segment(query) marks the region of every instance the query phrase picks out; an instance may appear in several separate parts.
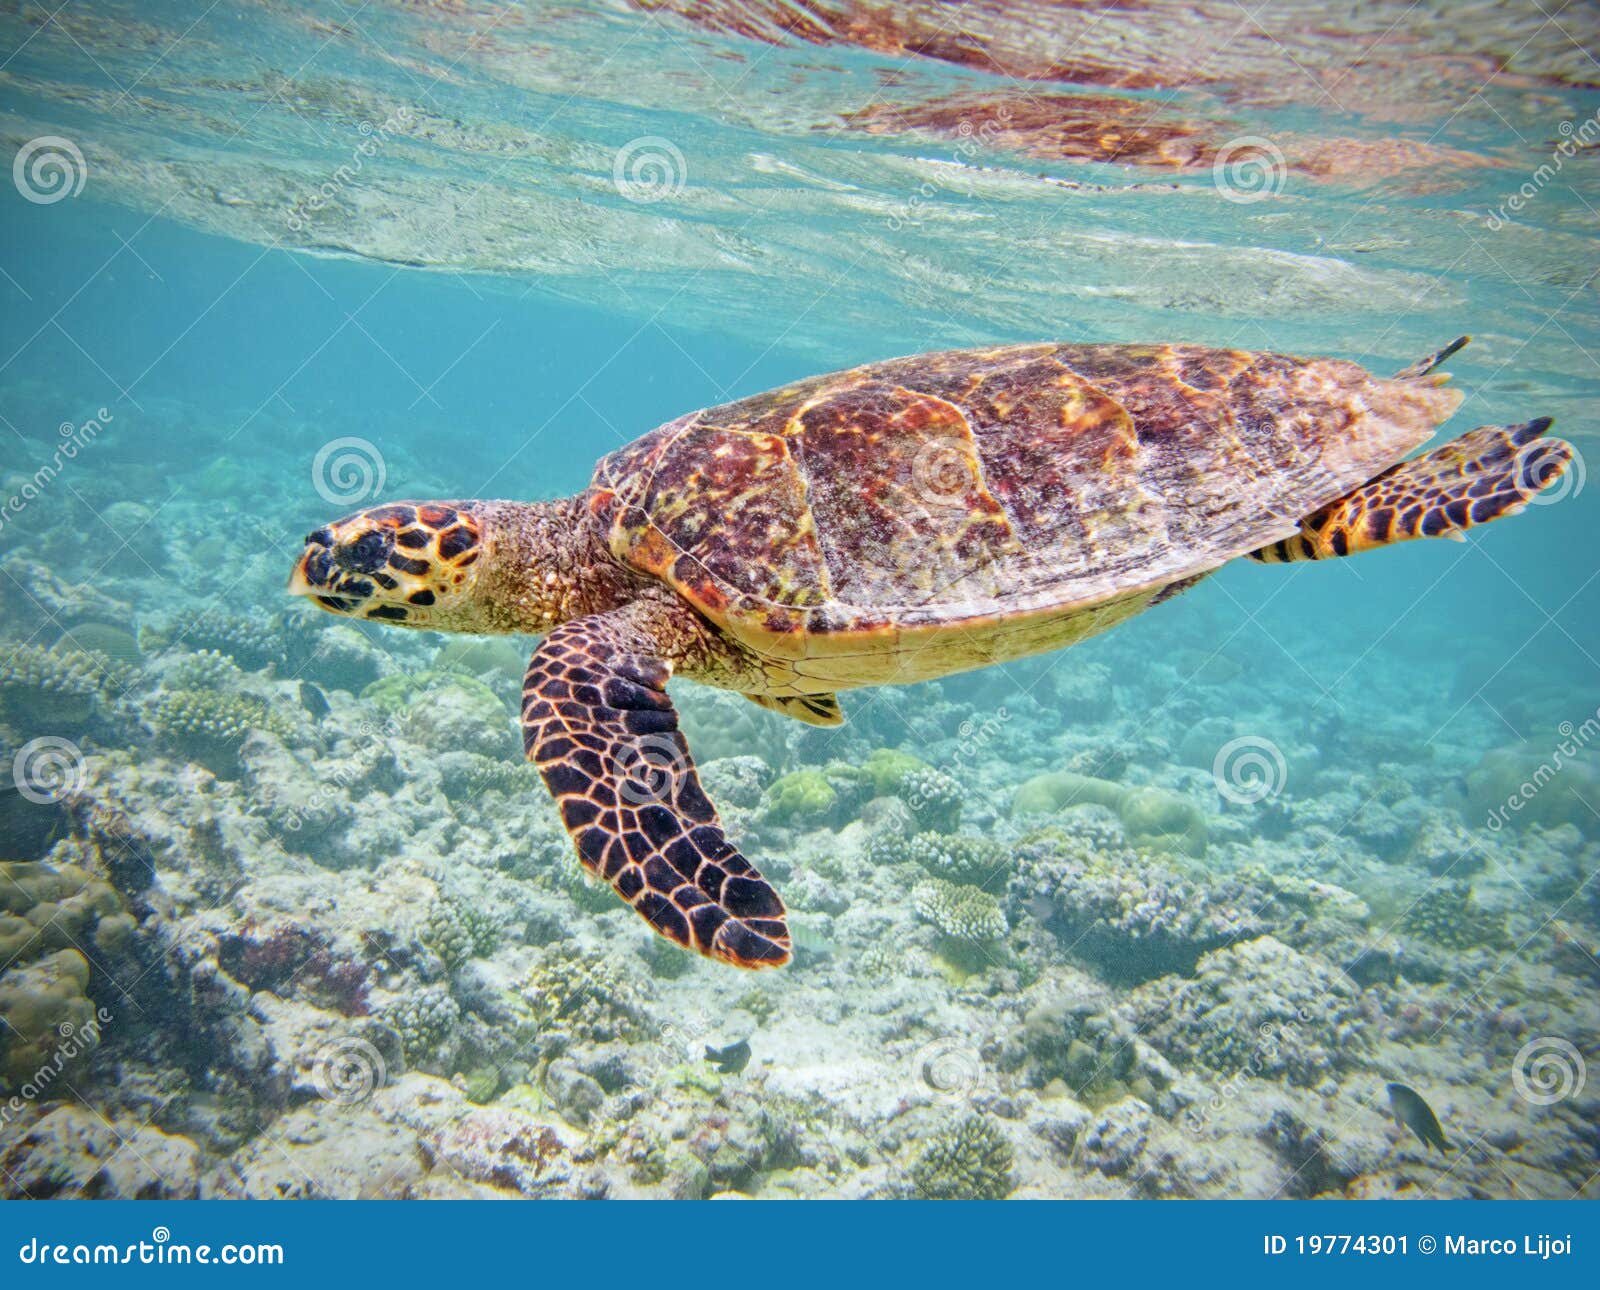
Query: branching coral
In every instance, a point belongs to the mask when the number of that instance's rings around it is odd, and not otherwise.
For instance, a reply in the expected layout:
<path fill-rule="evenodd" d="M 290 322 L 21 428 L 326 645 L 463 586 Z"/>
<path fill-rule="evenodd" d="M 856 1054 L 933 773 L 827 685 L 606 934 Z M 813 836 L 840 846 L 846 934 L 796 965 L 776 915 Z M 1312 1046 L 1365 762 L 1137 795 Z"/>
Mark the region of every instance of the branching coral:
<path fill-rule="evenodd" d="M 999 1200 L 1008 1195 L 1015 1185 L 1012 1169 L 1014 1154 L 1010 1143 L 1002 1131 L 987 1116 L 971 1115 L 933 1137 L 923 1149 L 911 1170 L 912 1185 L 918 1198 L 936 1200 Z"/>
<path fill-rule="evenodd" d="M 1022 845 L 1009 891 L 1015 903 L 1041 913 L 1067 945 L 1108 979 L 1140 982 L 1172 972 L 1190 972 L 1202 954 L 1268 930 L 1269 896 L 1234 877 L 1187 876 L 1169 864 L 1100 835 L 1057 829 L 1039 835 Z"/>
<path fill-rule="evenodd" d="M 931 879 L 917 885 L 913 892 L 913 905 L 919 917 L 932 924 L 944 935 L 958 940 L 982 944 L 1000 940 L 1008 930 L 1006 919 L 996 898 L 975 887 L 959 885 L 940 879 Z"/>
<path fill-rule="evenodd" d="M 1403 931 L 1452 949 L 1467 950 L 1482 948 L 1503 949 L 1510 945 L 1505 917 L 1482 908 L 1474 900 L 1470 883 L 1466 881 L 1441 881 L 1433 884 L 1412 903 L 1400 920 Z"/>
<path fill-rule="evenodd" d="M 423 942 L 440 956 L 449 967 L 456 967 L 474 957 L 485 957 L 493 953 L 501 940 L 502 928 L 498 919 L 456 896 L 445 894 L 439 897 L 430 908 L 422 936 Z"/>
<path fill-rule="evenodd" d="M 520 992 L 539 1031 L 563 1031 L 593 1042 L 639 1037 L 646 1027 L 642 1003 L 632 978 L 604 956 L 585 953 L 574 954 L 565 948 L 547 951 L 525 979 Z"/>
<path fill-rule="evenodd" d="M 80 724 L 88 719 L 99 696 L 122 689 L 131 675 L 131 669 L 100 654 L 46 648 L 30 644 L 12 645 L 0 646 L 0 714 L 26 729 Z"/>
<path fill-rule="evenodd" d="M 917 823 L 924 831 L 951 832 L 959 826 L 963 797 L 961 784 L 949 774 L 932 768 L 916 768 L 908 771 L 900 777 L 895 790 L 906 804 Z"/>
<path fill-rule="evenodd" d="M 158 696 L 150 710 L 150 721 L 163 741 L 176 752 L 191 758 L 225 779 L 236 774 L 238 749 L 250 731 L 258 730 L 280 735 L 287 732 L 286 724 L 260 700 L 248 695 L 226 693 L 214 690 L 170 690 Z"/>

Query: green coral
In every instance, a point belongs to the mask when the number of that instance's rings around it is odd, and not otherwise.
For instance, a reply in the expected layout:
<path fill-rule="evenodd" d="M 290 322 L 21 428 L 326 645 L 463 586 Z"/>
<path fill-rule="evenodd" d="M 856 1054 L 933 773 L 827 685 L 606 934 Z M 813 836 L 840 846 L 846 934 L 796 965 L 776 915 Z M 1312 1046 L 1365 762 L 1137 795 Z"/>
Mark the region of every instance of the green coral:
<path fill-rule="evenodd" d="M 445 688 L 457 688 L 480 700 L 501 709 L 504 705 L 492 689 L 474 677 L 459 671 L 425 670 L 412 674 L 398 674 L 375 680 L 360 691 L 361 700 L 377 708 L 386 715 L 394 715 L 408 709 L 415 701 L 433 691 Z"/>
<path fill-rule="evenodd" d="M 998 900 L 990 894 L 975 887 L 960 885 L 940 879 L 931 879 L 917 885 L 913 892 L 913 905 L 918 916 L 930 923 L 947 937 L 982 944 L 997 941 L 1007 933 L 1008 926 Z"/>
<path fill-rule="evenodd" d="M 97 700 L 126 686 L 132 670 L 100 654 L 23 644 L 6 646 L 0 659 L 0 713 L 18 724 L 33 728 L 81 724 L 90 717 Z"/>
<path fill-rule="evenodd" d="M 78 950 L 62 949 L 21 967 L 10 967 L 0 979 L 0 1092 L 32 1091 L 39 1096 L 59 1096 L 69 1091 L 64 1084 L 59 1092 L 53 1086 L 68 1064 L 86 1053 L 98 1043 L 100 1018 L 88 996 L 90 965 Z"/>
<path fill-rule="evenodd" d="M 836 791 L 822 771 L 811 769 L 804 769 L 781 776 L 767 791 L 765 812 L 769 819 L 779 822 L 819 820 L 831 813 L 837 800 Z"/>
<path fill-rule="evenodd" d="M 1406 910 L 1401 920 L 1402 930 L 1448 948 L 1462 950 L 1481 948 L 1503 949 L 1511 945 L 1504 915 L 1481 908 L 1473 898 L 1471 886 L 1467 881 L 1454 880 L 1434 883 Z"/>
<path fill-rule="evenodd" d="M 63 632 L 56 647 L 83 653 L 100 655 L 118 664 L 132 668 L 138 666 L 142 660 L 142 653 L 136 636 L 132 631 L 114 624 L 90 621 L 77 624 Z"/>
<path fill-rule="evenodd" d="M 247 735 L 257 730 L 282 736 L 288 732 L 287 724 L 269 709 L 265 703 L 253 696 L 202 689 L 167 691 L 157 698 L 150 711 L 150 722 L 167 745 L 226 779 L 237 773 L 237 752 Z"/>
<path fill-rule="evenodd" d="M 1012 1171 L 1014 1156 L 1010 1142 L 992 1120 L 980 1115 L 970 1115 L 929 1140 L 912 1167 L 911 1180 L 917 1198 L 933 1200 L 997 1200 L 1005 1198 L 1016 1187 Z"/>
<path fill-rule="evenodd" d="M 123 909 L 119 896 L 109 884 L 76 865 L 39 862 L 0 862 L 0 966 L 26 962 L 51 951 L 77 947 L 92 948 L 109 959 L 123 954 L 135 923 Z"/>
<path fill-rule="evenodd" d="M 1045 773 L 1023 782 L 1013 797 L 1013 814 L 1052 813 L 1069 806 L 1102 805 L 1117 814 L 1131 842 L 1168 848 L 1202 857 L 1208 841 L 1208 827 L 1204 811 L 1183 795 L 1153 787 L 1129 786 L 1067 771 Z"/>
<path fill-rule="evenodd" d="M 895 749 L 880 748 L 871 753 L 861 769 L 871 778 L 876 796 L 888 796 L 898 792 L 901 782 L 907 774 L 931 769 L 926 763 L 913 755 Z"/>
<path fill-rule="evenodd" d="M 119 967 L 128 962 L 135 925 L 110 884 L 77 865 L 39 862 L 0 862 L 0 1088 L 8 1092 L 30 1082 L 53 1078 L 97 1043 L 101 1018 L 88 997 L 92 963 Z"/>

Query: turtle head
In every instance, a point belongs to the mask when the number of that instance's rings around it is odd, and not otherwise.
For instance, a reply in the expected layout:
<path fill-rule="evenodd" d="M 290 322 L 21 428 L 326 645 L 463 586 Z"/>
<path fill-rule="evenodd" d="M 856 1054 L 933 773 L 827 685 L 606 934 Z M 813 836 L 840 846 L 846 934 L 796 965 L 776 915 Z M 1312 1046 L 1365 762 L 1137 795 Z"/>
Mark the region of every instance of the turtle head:
<path fill-rule="evenodd" d="M 436 630 L 480 630 L 473 591 L 484 549 L 484 521 L 469 504 L 401 502 L 353 513 L 310 532 L 289 580 L 289 593 L 308 596 L 323 608 L 341 615 Z"/>

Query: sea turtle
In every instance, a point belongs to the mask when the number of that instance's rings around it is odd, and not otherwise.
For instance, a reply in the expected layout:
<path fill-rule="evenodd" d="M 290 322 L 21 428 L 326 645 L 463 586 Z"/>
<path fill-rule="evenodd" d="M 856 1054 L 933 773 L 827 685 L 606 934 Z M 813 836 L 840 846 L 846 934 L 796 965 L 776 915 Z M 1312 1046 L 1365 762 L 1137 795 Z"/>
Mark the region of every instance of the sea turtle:
<path fill-rule="evenodd" d="M 1461 402 L 1436 368 L 1463 340 L 1385 380 L 1350 362 L 1172 345 L 1035 344 L 937 353 L 874 363 L 677 418 L 601 459 L 586 490 L 562 501 L 394 502 L 349 515 L 310 532 L 289 587 L 336 614 L 433 630 L 542 633 L 523 685 L 523 737 L 583 861 L 665 937 L 740 968 L 782 965 L 791 955 L 785 908 L 773 888 L 727 839 L 698 778 L 665 685 L 674 673 L 741 693 L 762 706 L 818 726 L 841 723 L 840 689 L 918 681 L 1065 646 L 1110 628 L 1241 556 L 1268 563 L 1337 557 L 1421 536 L 1448 536 L 1518 509 L 1567 467 L 1570 445 L 1540 438 L 1550 421 L 1480 428 L 1405 462 Z"/>

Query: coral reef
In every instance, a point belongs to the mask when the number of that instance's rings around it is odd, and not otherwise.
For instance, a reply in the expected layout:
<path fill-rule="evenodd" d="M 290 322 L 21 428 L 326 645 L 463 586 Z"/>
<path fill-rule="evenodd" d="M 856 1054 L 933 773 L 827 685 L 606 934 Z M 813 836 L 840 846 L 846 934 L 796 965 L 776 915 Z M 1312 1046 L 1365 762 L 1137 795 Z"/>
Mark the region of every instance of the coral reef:
<path fill-rule="evenodd" d="M 1012 1170 L 1014 1155 L 1010 1142 L 991 1118 L 972 1114 L 933 1136 L 920 1153 L 911 1170 L 911 1182 L 915 1195 L 920 1199 L 943 1200 L 999 1200 L 1008 1195 L 1015 1186 Z"/>
<path fill-rule="evenodd" d="M 33 644 L 7 644 L 0 651 L 0 716 L 26 730 L 40 730 L 79 726 L 88 720 L 98 700 L 124 687 L 131 669 L 101 654 L 41 647 Z"/>
<path fill-rule="evenodd" d="M 1186 797 L 1160 788 L 1128 786 L 1064 770 L 1038 775 L 1024 782 L 1014 794 L 1012 809 L 1015 814 L 1052 813 L 1071 807 L 1085 805 L 1105 806 L 1115 812 L 1130 840 L 1148 845 L 1170 847 L 1198 857 L 1205 853 L 1209 831 L 1205 813 Z"/>
<path fill-rule="evenodd" d="M 1022 844 L 1011 886 L 1012 903 L 1041 913 L 1071 951 L 1113 980 L 1139 982 L 1171 973 L 1189 973 L 1204 953 L 1269 930 L 1267 894 L 1235 878 L 1182 874 L 1169 863 L 1127 847 L 1100 832 L 1099 841 L 1078 831 L 1055 829 Z"/>
<path fill-rule="evenodd" d="M 1264 1079 L 1281 1078 L 1297 1086 L 1314 1087 L 1335 1074 L 1359 1065 L 1370 1047 L 1368 1025 L 1354 987 L 1347 977 L 1322 961 L 1297 952 L 1269 935 L 1204 955 L 1193 979 L 1166 976 L 1135 991 L 1127 1004 L 1149 1042 L 1178 1066 L 1200 1065 L 1223 1075 L 1247 1074 Z"/>

